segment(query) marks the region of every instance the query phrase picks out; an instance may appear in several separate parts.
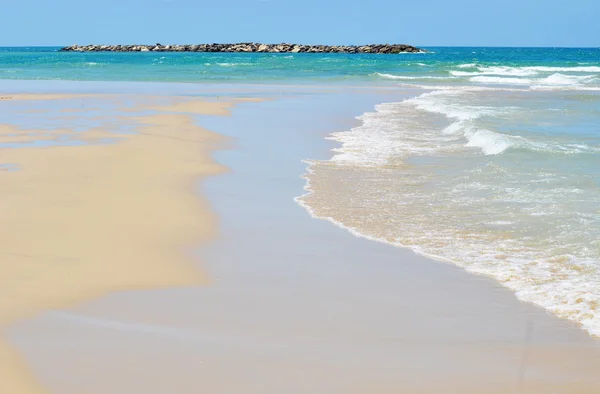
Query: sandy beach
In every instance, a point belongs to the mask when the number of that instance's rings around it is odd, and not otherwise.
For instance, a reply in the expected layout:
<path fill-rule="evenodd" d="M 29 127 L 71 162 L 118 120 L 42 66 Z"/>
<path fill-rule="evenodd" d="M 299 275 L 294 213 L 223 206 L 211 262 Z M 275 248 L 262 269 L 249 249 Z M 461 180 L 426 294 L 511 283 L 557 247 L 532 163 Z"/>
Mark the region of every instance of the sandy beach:
<path fill-rule="evenodd" d="M 247 394 L 446 393 L 591 394 L 600 392 L 600 343 L 572 322 L 562 320 L 533 305 L 519 301 L 512 292 L 486 277 L 473 275 L 457 267 L 420 256 L 411 251 L 359 238 L 328 222 L 315 219 L 293 200 L 304 191 L 305 158 L 328 158 L 334 143 L 324 139 L 329 133 L 347 129 L 356 123 L 354 117 L 372 109 L 375 104 L 405 98 L 411 91 L 375 89 L 240 86 L 160 87 L 150 84 L 127 93 L 117 93 L 125 84 L 106 85 L 101 93 L 62 91 L 34 93 L 24 84 L 23 94 L 3 93 L 0 109 L 11 116 L 0 128 L 0 164 L 10 164 L 11 171 L 0 169 L 0 215 L 4 224 L 0 239 L 0 325 L 4 334 L 0 347 L 1 392 L 30 394 L 149 394 L 242 393 Z"/>
<path fill-rule="evenodd" d="M 226 115 L 230 103 L 172 98 L 173 104 L 152 108 L 153 115 L 124 118 L 120 122 L 132 124 L 137 133 L 116 135 L 111 129 L 99 124 L 84 132 L 70 131 L 68 119 L 64 121 L 65 128 L 57 130 L 25 129 L 8 124 L 0 126 L 0 142 L 10 147 L 0 147 L 2 162 L 11 164 L 16 171 L 0 171 L 2 232 L 0 236 L 1 276 L 0 324 L 4 327 L 18 319 L 33 316 L 40 311 L 63 307 L 110 292 L 133 289 L 199 284 L 206 282 L 206 275 L 194 265 L 185 248 L 207 240 L 214 234 L 215 218 L 204 201 L 193 194 L 193 186 L 198 178 L 223 172 L 225 168 L 212 161 L 211 153 L 225 138 L 194 125 L 192 117 L 182 112 Z M 3 373 L 0 391 L 16 393 L 39 392 L 29 386 L 29 378 L 12 350 L 3 343 L 0 349 L 0 363 Z M 41 95 L 2 95 L 17 100 L 26 100 L 28 109 L 39 109 L 48 100 L 60 100 L 59 105 L 67 109 L 74 99 L 83 99 L 90 104 L 114 99 L 100 96 Z M 130 110 L 142 110 L 134 105 Z"/>

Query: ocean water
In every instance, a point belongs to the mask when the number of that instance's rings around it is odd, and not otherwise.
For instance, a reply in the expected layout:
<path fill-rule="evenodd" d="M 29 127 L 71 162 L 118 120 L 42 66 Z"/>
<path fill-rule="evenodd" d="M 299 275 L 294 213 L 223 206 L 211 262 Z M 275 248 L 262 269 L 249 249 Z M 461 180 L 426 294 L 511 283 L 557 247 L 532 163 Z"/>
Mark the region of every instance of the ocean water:
<path fill-rule="evenodd" d="M 522 48 L 428 48 L 431 53 L 390 55 L 146 53 L 61 53 L 54 48 L 0 48 L 0 92 L 3 79 L 191 82 L 195 83 L 330 84 L 388 87 L 417 93 L 401 102 L 383 103 L 359 117 L 359 126 L 330 136 L 338 144 L 329 160 L 309 161 L 306 194 L 296 199 L 315 216 L 329 220 L 361 236 L 401 246 L 463 267 L 472 272 L 488 275 L 515 291 L 520 299 L 540 305 L 555 314 L 578 323 L 591 334 L 600 336 L 600 49 Z"/>
<path fill-rule="evenodd" d="M 525 84 L 529 78 L 542 86 L 558 83 L 569 84 L 568 69 L 577 68 L 582 72 L 597 72 L 600 49 L 472 48 L 427 48 L 432 52 L 424 54 L 375 55 L 315 54 L 201 53 L 137 52 L 130 53 L 104 52 L 76 53 L 58 51 L 59 47 L 0 47 L 0 79 L 57 80 L 201 82 L 286 82 L 319 83 L 324 81 L 333 82 L 389 85 L 399 82 L 418 84 L 440 82 L 451 85 L 457 85 L 465 82 L 476 83 L 506 83 Z M 531 69 L 516 71 L 514 67 L 531 66 Z"/>

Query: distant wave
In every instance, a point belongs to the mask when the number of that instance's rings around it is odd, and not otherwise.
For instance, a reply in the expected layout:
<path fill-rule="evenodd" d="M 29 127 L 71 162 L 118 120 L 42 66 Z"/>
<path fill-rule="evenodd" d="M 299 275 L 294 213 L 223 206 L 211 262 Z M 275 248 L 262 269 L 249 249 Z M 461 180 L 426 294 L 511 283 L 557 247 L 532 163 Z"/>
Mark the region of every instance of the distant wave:
<path fill-rule="evenodd" d="M 571 72 L 578 73 L 600 73 L 600 67 L 594 66 L 557 67 L 541 66 L 514 67 L 506 66 L 490 66 L 484 67 L 473 64 L 469 64 L 465 65 L 459 65 L 458 68 L 476 68 L 477 71 L 450 70 L 450 75 L 458 77 L 490 76 L 530 77 L 539 75 L 541 73 Z"/>
<path fill-rule="evenodd" d="M 510 85 L 514 84 L 519 85 L 528 85 L 532 83 L 532 79 L 520 78 L 499 77 L 483 76 L 476 76 L 469 79 L 469 81 L 474 82 L 480 83 L 495 84 L 505 84 Z"/>
<path fill-rule="evenodd" d="M 411 104 L 420 110 L 441 114 L 455 121 L 443 130 L 442 134 L 463 136 L 466 140 L 465 147 L 477 147 L 486 155 L 495 155 L 500 154 L 510 148 L 516 148 L 542 152 L 564 154 L 600 153 L 600 148 L 581 144 L 561 144 L 550 141 L 535 141 L 519 136 L 503 134 L 478 126 L 477 119 L 484 117 L 497 116 L 510 113 L 516 109 L 508 107 L 495 107 L 466 105 L 455 98 L 468 91 L 450 90 L 427 93 L 405 101 L 401 105 Z"/>
<path fill-rule="evenodd" d="M 536 66 L 532 66 L 528 67 L 522 67 L 525 69 L 534 71 L 549 72 L 577 72 L 596 73 L 600 73 L 600 66 L 585 66 L 563 67 Z"/>
<path fill-rule="evenodd" d="M 593 80 L 597 77 L 593 76 L 582 76 L 566 75 L 558 73 L 555 73 L 539 81 L 539 83 L 547 85 L 575 85 Z"/>
<path fill-rule="evenodd" d="M 382 73 L 375 73 L 374 75 L 378 76 L 385 79 L 400 80 L 411 80 L 432 79 L 442 80 L 445 79 L 450 79 L 453 77 L 431 76 L 404 76 Z"/>
<path fill-rule="evenodd" d="M 454 76 L 474 76 L 489 75 L 510 76 L 514 76 L 516 77 L 538 75 L 538 72 L 534 70 L 528 70 L 522 67 L 495 66 L 491 67 L 477 67 L 478 71 L 471 72 L 465 71 L 450 71 L 450 74 Z"/>
<path fill-rule="evenodd" d="M 585 87 L 585 84 L 593 82 L 597 80 L 597 77 L 593 75 L 568 75 L 559 73 L 555 73 L 549 76 L 541 78 L 524 78 L 485 76 L 476 76 L 469 78 L 470 82 L 489 84 L 512 85 L 528 85 L 534 88 L 538 87 L 547 88 L 557 87 L 561 88 L 570 87 L 576 89 L 579 87 Z"/>
<path fill-rule="evenodd" d="M 246 66 L 251 66 L 255 65 L 252 63 L 242 62 L 238 63 L 228 62 L 223 62 L 219 63 L 216 63 L 216 65 L 223 67 L 227 67 Z"/>
<path fill-rule="evenodd" d="M 460 68 L 472 68 L 477 66 L 477 64 L 473 63 L 470 63 L 466 64 L 461 64 L 456 67 Z"/>
<path fill-rule="evenodd" d="M 527 150 L 532 151 L 566 155 L 586 153 L 600 153 L 600 149 L 583 144 L 561 144 L 550 141 L 533 141 L 520 136 L 508 135 L 496 132 L 483 128 L 478 128 L 474 122 L 467 120 L 463 120 L 453 123 L 444 130 L 445 133 L 463 134 L 467 142 L 464 146 L 478 148 L 486 155 L 498 155 L 510 148 Z"/>
<path fill-rule="evenodd" d="M 455 99 L 461 96 L 465 92 L 469 90 L 443 90 L 423 94 L 414 98 L 405 101 L 402 103 L 412 105 L 420 110 L 442 114 L 449 118 L 460 120 L 476 119 L 485 116 L 495 116 L 510 110 L 505 108 L 497 107 L 466 105 Z"/>
<path fill-rule="evenodd" d="M 413 106 L 420 110 L 430 112 L 441 114 L 455 121 L 445 128 L 441 133 L 448 135 L 456 135 L 464 137 L 466 141 L 465 147 L 475 147 L 480 149 L 485 155 L 497 155 L 509 148 L 517 145 L 514 137 L 505 135 L 483 128 L 479 128 L 475 122 L 478 118 L 485 116 L 492 116 L 499 115 L 511 110 L 510 108 L 497 108 L 491 107 L 466 105 L 453 99 L 460 95 L 461 91 L 435 91 L 437 92 L 426 93 L 422 95 L 404 102 Z"/>

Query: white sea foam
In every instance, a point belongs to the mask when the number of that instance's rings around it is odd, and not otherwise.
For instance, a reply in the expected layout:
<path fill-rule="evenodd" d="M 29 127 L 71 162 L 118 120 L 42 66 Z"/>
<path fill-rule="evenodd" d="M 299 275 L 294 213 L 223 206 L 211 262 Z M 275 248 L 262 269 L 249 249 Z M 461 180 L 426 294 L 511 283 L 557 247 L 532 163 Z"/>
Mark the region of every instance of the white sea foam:
<path fill-rule="evenodd" d="M 557 73 L 555 73 L 539 81 L 540 84 L 547 85 L 554 85 L 558 86 L 571 85 L 578 85 L 595 79 L 595 76 L 582 76 L 568 75 Z"/>
<path fill-rule="evenodd" d="M 520 85 L 498 85 L 494 86 L 476 85 L 436 85 L 401 82 L 399 86 L 410 88 L 416 88 L 431 91 L 477 92 L 521 92 L 527 90 L 524 84 L 522 88 Z"/>
<path fill-rule="evenodd" d="M 512 221 L 502 220 L 499 220 L 490 222 L 488 223 L 491 225 L 505 226 L 510 225 L 516 223 Z"/>
<path fill-rule="evenodd" d="M 364 114 L 356 119 L 362 120 L 363 125 L 353 129 L 348 133 L 333 133 L 331 138 L 342 143 L 342 147 L 334 149 L 335 155 L 332 160 L 339 163 L 346 163 L 355 165 L 376 166 L 384 165 L 394 153 L 394 147 L 391 141 L 392 135 L 378 117 L 390 108 L 392 104 L 382 104 L 376 107 L 376 112 Z M 365 144 L 365 140 L 370 140 Z"/>
<path fill-rule="evenodd" d="M 405 110 L 400 103 L 385 103 L 377 106 L 376 111 L 363 114 L 358 119 L 362 121 L 362 125 L 354 128 L 349 132 L 333 133 L 331 138 L 342 143 L 342 147 L 333 150 L 336 154 L 332 159 L 335 163 L 362 166 L 383 166 L 389 164 L 390 158 L 401 158 L 411 154 L 417 154 L 430 153 L 436 150 L 438 144 L 448 139 L 448 137 L 431 135 L 425 133 L 421 134 L 416 138 L 412 138 L 407 135 L 413 132 L 407 125 L 396 121 L 398 111 Z"/>
<path fill-rule="evenodd" d="M 474 64 L 460 65 L 457 68 L 476 68 L 476 71 L 449 70 L 450 75 L 457 77 L 469 77 L 469 81 L 477 83 L 496 84 L 523 85 L 570 86 L 574 86 L 583 81 L 589 81 L 597 77 L 600 72 L 600 67 L 596 66 L 553 67 L 547 66 L 533 66 L 521 67 L 499 66 L 478 66 Z M 585 73 L 594 73 L 594 75 L 572 75 L 556 74 L 559 72 L 568 72 L 580 74 Z M 500 78 L 502 77 L 529 77 L 527 78 Z M 549 76 L 548 73 L 554 73 Z"/>
<path fill-rule="evenodd" d="M 255 64 L 251 63 L 243 62 L 238 63 L 232 62 L 223 62 L 219 63 L 216 63 L 216 65 L 223 67 L 228 67 L 247 66 L 251 66 Z"/>
<path fill-rule="evenodd" d="M 390 157 L 405 157 L 412 154 L 429 154 L 434 152 L 455 151 L 462 147 L 479 149 L 484 155 L 498 155 L 510 148 L 515 148 L 533 151 L 567 155 L 587 153 L 600 153 L 600 148 L 581 144 L 564 144 L 547 140 L 536 141 L 516 135 L 503 134 L 478 125 L 478 118 L 505 116 L 519 109 L 511 107 L 474 106 L 464 103 L 465 94 L 472 94 L 474 90 L 444 90 L 426 93 L 399 103 L 382 104 L 376 107 L 376 112 L 363 114 L 359 119 L 364 124 L 348 133 L 336 133 L 333 137 L 344 144 L 333 160 L 366 165 L 385 165 Z M 413 113 L 414 109 L 443 115 L 454 121 L 438 132 L 428 127 L 420 130 L 420 118 Z M 399 122 L 402 117 L 409 118 L 415 117 L 415 123 Z M 417 139 L 415 130 L 419 130 Z M 459 145 L 462 138 L 463 143 Z"/>
<path fill-rule="evenodd" d="M 522 67 L 523 69 L 535 71 L 546 72 L 573 72 L 594 73 L 600 73 L 600 66 L 585 66 L 563 67 L 536 66 L 532 66 L 528 67 Z"/>
<path fill-rule="evenodd" d="M 443 90 L 426 93 L 414 98 L 406 100 L 404 103 L 413 105 L 420 110 L 442 114 L 449 118 L 460 120 L 464 120 L 475 119 L 484 116 L 498 115 L 510 110 L 510 108 L 465 105 L 460 99 L 464 94 L 473 91 L 470 89 L 453 89 L 449 90 Z"/>
<path fill-rule="evenodd" d="M 517 144 L 512 138 L 492 131 L 478 128 L 473 121 L 482 116 L 490 116 L 509 110 L 505 108 L 496 108 L 481 106 L 468 106 L 454 100 L 464 92 L 458 91 L 434 91 L 402 102 L 381 104 L 376 107 L 376 111 L 363 114 L 358 119 L 362 121 L 362 125 L 353 129 L 349 132 L 334 133 L 331 138 L 342 143 L 342 147 L 334 149 L 337 154 L 331 159 L 335 163 L 365 166 L 381 166 L 388 165 L 391 158 L 401 159 L 413 155 L 431 154 L 472 147 L 478 148 L 485 154 L 492 155 L 499 154 L 510 147 Z M 456 121 L 440 132 L 423 122 L 428 117 L 423 111 L 441 114 Z"/>
<path fill-rule="evenodd" d="M 449 79 L 449 77 L 433 76 L 413 76 L 401 75 L 397 75 L 382 73 L 376 73 L 374 74 L 378 76 L 385 79 L 400 80 L 411 80 L 432 79 L 439 79 L 437 80 Z"/>
<path fill-rule="evenodd" d="M 487 67 L 477 67 L 478 71 L 473 72 L 457 71 L 451 71 L 451 75 L 462 76 L 492 75 L 507 76 L 519 77 L 526 76 L 531 76 L 536 75 L 539 73 L 535 70 L 526 69 L 521 67 L 497 66 L 489 66 Z"/>
<path fill-rule="evenodd" d="M 479 67 L 480 73 L 490 75 L 513 76 L 531 76 L 539 74 L 536 70 L 529 69 L 521 67 L 497 66 L 492 66 L 488 67 Z"/>
<path fill-rule="evenodd" d="M 466 105 L 460 98 L 479 90 L 462 90 L 440 91 L 428 93 L 406 101 L 405 103 L 411 103 L 421 110 L 442 114 L 451 119 L 457 120 L 441 130 L 442 134 L 464 135 L 468 141 L 467 146 L 478 146 L 484 148 L 484 151 L 499 153 L 509 147 L 516 147 L 533 151 L 567 154 L 594 153 L 600 153 L 600 147 L 592 146 L 582 143 L 564 143 L 554 142 L 548 139 L 537 141 L 528 139 L 515 135 L 506 135 L 482 128 L 477 125 L 478 119 L 482 117 L 492 117 L 505 116 L 520 109 L 512 107 L 498 107 Z M 491 142 L 494 147 L 489 146 Z M 483 93 L 488 90 L 481 90 Z"/>
<path fill-rule="evenodd" d="M 536 85 L 532 85 L 529 89 L 536 91 L 580 91 L 584 92 L 587 91 L 591 92 L 596 91 L 600 91 L 600 86 L 587 86 L 579 84 L 571 85 L 550 85 L 538 84 Z"/>
<path fill-rule="evenodd" d="M 522 78 L 495 77 L 482 76 L 476 76 L 469 79 L 469 81 L 473 82 L 489 84 L 495 84 L 516 85 L 529 85 L 532 83 L 532 79 Z"/>
<path fill-rule="evenodd" d="M 466 134 L 467 142 L 466 147 L 476 147 L 481 149 L 484 154 L 489 155 L 496 155 L 501 153 L 512 146 L 514 146 L 512 139 L 508 136 L 485 129 L 479 129 L 471 133 Z"/>
<path fill-rule="evenodd" d="M 558 73 L 553 74 L 545 77 L 533 78 L 521 78 L 494 76 L 477 75 L 469 78 L 469 82 L 492 85 L 517 85 L 528 86 L 534 89 L 539 89 L 552 90 L 553 86 L 559 89 L 571 88 L 574 90 L 596 90 L 600 87 L 588 84 L 597 82 L 598 78 L 594 75 L 570 75 Z M 455 74 L 460 72 L 455 72 Z"/>
<path fill-rule="evenodd" d="M 476 113 L 472 118 L 459 120 L 451 124 L 441 131 L 445 134 L 462 135 L 467 141 L 465 146 L 479 148 L 486 155 L 498 155 L 510 148 L 517 148 L 532 151 L 567 155 L 587 153 L 600 153 L 600 148 L 582 144 L 562 144 L 550 141 L 536 141 L 519 136 L 499 133 L 483 128 L 478 128 L 475 122 L 478 114 Z"/>
<path fill-rule="evenodd" d="M 458 77 L 466 77 L 471 76 L 482 75 L 482 73 L 478 72 L 459 71 L 452 70 L 448 73 L 450 73 L 450 75 Z"/>
<path fill-rule="evenodd" d="M 491 76 L 517 77 L 527 77 L 537 75 L 538 73 L 534 71 L 512 70 L 505 68 L 504 70 L 492 71 L 462 71 L 452 70 L 449 72 L 452 76 L 461 77 Z"/>

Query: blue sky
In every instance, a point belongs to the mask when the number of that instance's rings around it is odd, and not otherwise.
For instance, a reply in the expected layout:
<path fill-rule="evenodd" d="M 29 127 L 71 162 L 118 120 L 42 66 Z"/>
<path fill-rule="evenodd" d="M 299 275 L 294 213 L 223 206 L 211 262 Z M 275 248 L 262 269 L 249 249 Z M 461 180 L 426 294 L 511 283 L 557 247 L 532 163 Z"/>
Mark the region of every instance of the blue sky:
<path fill-rule="evenodd" d="M 346 0 L 128 0 L 6 0 L 2 6 L 0 26 L 0 46 L 141 43 L 189 43 L 250 41 L 261 42 L 295 42 L 313 44 L 403 43 L 425 46 L 585 46 L 600 47 L 600 0 L 504 0 L 498 1 L 476 0 L 364 0 L 360 1 Z"/>

